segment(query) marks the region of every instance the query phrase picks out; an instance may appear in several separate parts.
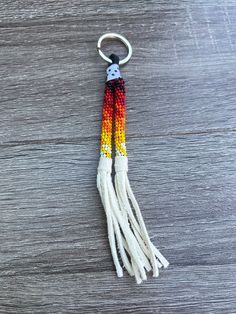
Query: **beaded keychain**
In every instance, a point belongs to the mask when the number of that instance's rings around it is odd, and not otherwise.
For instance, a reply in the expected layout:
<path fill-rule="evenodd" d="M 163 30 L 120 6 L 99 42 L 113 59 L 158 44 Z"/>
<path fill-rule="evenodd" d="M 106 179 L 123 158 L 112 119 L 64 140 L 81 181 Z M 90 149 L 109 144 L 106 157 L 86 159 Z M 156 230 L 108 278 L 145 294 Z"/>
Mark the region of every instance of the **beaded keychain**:
<path fill-rule="evenodd" d="M 169 264 L 165 258 L 152 243 L 148 235 L 139 206 L 131 189 L 127 173 L 128 171 L 128 164 L 125 135 L 126 109 L 125 84 L 118 67 L 128 62 L 132 54 L 132 48 L 127 39 L 120 35 L 115 33 L 108 33 L 100 37 L 97 44 L 97 48 L 100 55 L 103 59 L 109 63 L 107 70 L 107 80 L 105 86 L 105 91 L 102 118 L 100 157 L 97 178 L 97 186 L 100 194 L 101 200 L 105 210 L 107 221 L 108 236 L 112 255 L 118 277 L 123 277 L 123 270 L 120 259 L 124 267 L 130 275 L 135 277 L 137 284 L 147 279 L 146 272 L 152 270 L 154 278 L 159 275 L 159 268 L 163 267 L 166 268 Z M 107 38 L 120 40 L 127 48 L 128 54 L 126 58 L 120 61 L 118 56 L 113 54 L 108 58 L 101 50 L 102 41 Z M 114 116 L 115 167 L 115 172 L 114 185 L 112 179 L 112 139 L 113 117 Z"/>

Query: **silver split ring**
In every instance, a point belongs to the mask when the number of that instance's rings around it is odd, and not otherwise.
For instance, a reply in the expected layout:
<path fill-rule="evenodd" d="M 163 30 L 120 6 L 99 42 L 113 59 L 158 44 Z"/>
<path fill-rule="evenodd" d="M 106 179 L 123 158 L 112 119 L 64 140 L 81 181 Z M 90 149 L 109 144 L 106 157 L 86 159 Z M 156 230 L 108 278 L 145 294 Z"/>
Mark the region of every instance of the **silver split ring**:
<path fill-rule="evenodd" d="M 98 52 L 102 59 L 103 59 L 109 63 L 112 63 L 112 60 L 105 55 L 102 51 L 101 49 L 102 41 L 105 39 L 117 39 L 119 40 L 126 46 L 128 54 L 127 55 L 124 59 L 120 60 L 119 65 L 123 65 L 129 61 L 132 55 L 132 47 L 127 39 L 121 35 L 116 33 L 106 33 L 99 38 L 97 44 L 97 48 Z"/>

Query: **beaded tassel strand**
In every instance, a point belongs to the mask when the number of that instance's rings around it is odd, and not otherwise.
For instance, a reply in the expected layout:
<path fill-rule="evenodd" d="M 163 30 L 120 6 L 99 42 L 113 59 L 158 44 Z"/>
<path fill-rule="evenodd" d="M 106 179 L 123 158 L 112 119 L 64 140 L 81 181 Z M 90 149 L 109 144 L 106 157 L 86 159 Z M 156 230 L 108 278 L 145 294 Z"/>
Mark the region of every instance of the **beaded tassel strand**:
<path fill-rule="evenodd" d="M 107 67 L 107 80 L 105 89 L 102 124 L 100 158 L 98 169 L 97 184 L 101 198 L 107 217 L 108 237 L 114 262 L 118 277 L 123 276 L 123 271 L 119 259 L 117 248 L 118 248 L 123 265 L 131 276 L 135 276 L 137 284 L 147 279 L 146 272 L 152 270 L 155 277 L 159 276 L 159 270 L 162 266 L 167 267 L 169 263 L 151 242 L 146 229 L 139 206 L 131 189 L 127 173 L 128 171 L 128 163 L 126 147 L 125 134 L 126 110 L 125 83 L 121 76 L 119 68 L 119 58 L 115 55 L 111 55 L 110 58 L 113 63 Z M 114 128 L 115 154 L 115 188 L 114 188 L 111 175 L 112 165 L 112 125 L 113 109 L 115 118 Z"/>

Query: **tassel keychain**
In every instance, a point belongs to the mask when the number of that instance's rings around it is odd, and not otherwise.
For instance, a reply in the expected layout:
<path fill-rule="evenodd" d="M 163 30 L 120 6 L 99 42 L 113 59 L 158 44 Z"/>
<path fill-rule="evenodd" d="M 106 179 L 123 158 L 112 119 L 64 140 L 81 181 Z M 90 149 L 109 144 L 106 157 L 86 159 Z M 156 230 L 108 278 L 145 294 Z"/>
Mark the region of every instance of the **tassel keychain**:
<path fill-rule="evenodd" d="M 125 132 L 126 114 L 125 105 L 126 101 L 125 92 L 125 84 L 120 72 L 119 67 L 129 61 L 132 54 L 132 48 L 128 40 L 119 34 L 109 33 L 100 37 L 97 44 L 97 48 L 100 55 L 103 59 L 109 63 L 107 70 L 107 80 L 105 86 L 104 104 L 103 108 L 102 121 L 101 140 L 100 157 L 97 178 L 97 185 L 107 218 L 107 222 L 108 236 L 112 255 L 118 277 L 123 277 L 123 270 L 121 263 L 130 275 L 135 277 L 137 284 L 147 279 L 146 273 L 152 270 L 154 278 L 159 275 L 159 268 L 163 267 L 166 268 L 169 264 L 165 258 L 153 244 L 150 239 L 138 204 L 129 183 L 128 174 L 128 163 L 126 147 Z M 128 48 L 128 54 L 126 58 L 120 61 L 118 56 L 113 54 L 108 58 L 101 50 L 102 41 L 107 38 L 120 40 Z M 115 166 L 115 172 L 114 185 L 112 179 L 112 140 L 113 118 L 114 117 Z"/>

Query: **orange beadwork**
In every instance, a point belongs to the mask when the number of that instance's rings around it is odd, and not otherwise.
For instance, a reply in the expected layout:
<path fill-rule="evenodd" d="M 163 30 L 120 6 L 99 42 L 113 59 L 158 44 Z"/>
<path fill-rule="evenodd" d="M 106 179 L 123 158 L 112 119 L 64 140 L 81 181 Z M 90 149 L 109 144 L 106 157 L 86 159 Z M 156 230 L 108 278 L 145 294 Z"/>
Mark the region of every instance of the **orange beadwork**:
<path fill-rule="evenodd" d="M 117 79 L 111 80 L 106 82 L 105 89 L 104 101 L 102 122 L 101 141 L 101 145 L 100 154 L 105 157 L 112 158 L 112 125 L 113 109 L 115 106 L 115 113 L 114 138 L 115 142 L 116 156 L 127 156 L 125 140 L 125 121 L 126 117 L 125 106 L 125 90 L 124 81 L 121 77 Z"/>
<path fill-rule="evenodd" d="M 127 156 L 126 147 L 125 131 L 126 119 L 125 99 L 126 100 L 125 94 L 125 90 L 124 81 L 121 77 L 115 82 L 114 86 L 115 112 L 115 136 L 114 134 L 116 152 L 116 156 Z"/>
<path fill-rule="evenodd" d="M 101 141 L 101 145 L 100 152 L 101 156 L 104 156 L 108 158 L 112 158 L 112 126 L 113 106 L 113 99 L 114 97 L 113 92 L 113 88 L 109 81 L 107 82 L 105 86 L 104 100 L 103 113 L 102 120 Z"/>

